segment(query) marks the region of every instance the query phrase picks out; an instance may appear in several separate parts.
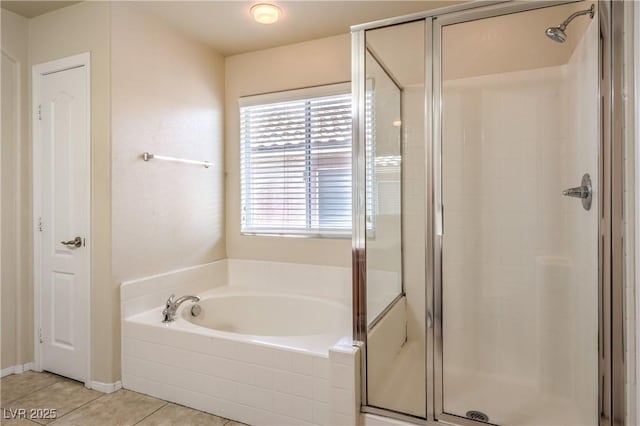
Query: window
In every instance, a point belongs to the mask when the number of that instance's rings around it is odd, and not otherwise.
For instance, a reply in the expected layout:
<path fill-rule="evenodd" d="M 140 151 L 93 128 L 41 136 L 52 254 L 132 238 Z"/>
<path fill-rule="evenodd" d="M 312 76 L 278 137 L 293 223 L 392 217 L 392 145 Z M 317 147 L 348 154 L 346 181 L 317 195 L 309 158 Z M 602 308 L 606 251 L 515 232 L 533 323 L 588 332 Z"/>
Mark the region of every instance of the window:
<path fill-rule="evenodd" d="M 349 84 L 340 84 L 243 98 L 240 104 L 241 148 L 241 199 L 242 205 L 241 232 L 246 233 L 330 236 L 350 236 L 352 216 L 351 187 L 351 97 Z"/>

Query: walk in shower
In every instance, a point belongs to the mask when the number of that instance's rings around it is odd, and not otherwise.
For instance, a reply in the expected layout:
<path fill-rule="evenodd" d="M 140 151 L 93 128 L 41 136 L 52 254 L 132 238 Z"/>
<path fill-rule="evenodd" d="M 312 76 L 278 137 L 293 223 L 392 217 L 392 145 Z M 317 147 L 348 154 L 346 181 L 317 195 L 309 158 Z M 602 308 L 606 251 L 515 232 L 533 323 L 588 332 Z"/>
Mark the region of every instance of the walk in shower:
<path fill-rule="evenodd" d="M 610 181 L 610 117 L 605 92 L 610 89 L 607 57 L 611 16 L 608 3 L 580 2 L 505 2 L 480 3 L 353 27 L 354 147 L 354 336 L 363 343 L 363 410 L 416 422 L 438 420 L 464 425 L 487 423 L 498 425 L 600 425 L 611 416 L 612 380 L 607 370 L 612 360 L 603 348 L 611 346 L 609 310 L 605 308 L 610 286 L 603 261 L 611 255 L 605 243 L 611 208 Z"/>

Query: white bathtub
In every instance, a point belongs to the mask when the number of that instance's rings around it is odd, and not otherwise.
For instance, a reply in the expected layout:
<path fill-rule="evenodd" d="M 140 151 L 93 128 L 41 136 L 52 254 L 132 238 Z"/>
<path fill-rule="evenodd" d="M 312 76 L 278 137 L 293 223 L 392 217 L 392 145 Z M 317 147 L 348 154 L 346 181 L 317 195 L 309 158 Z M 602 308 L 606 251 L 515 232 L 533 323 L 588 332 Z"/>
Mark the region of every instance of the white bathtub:
<path fill-rule="evenodd" d="M 122 318 L 122 375 L 123 387 L 253 425 L 327 425 L 329 421 L 329 349 L 350 332 L 350 312 L 346 304 L 321 298 L 224 286 L 199 293 L 202 313 L 195 318 L 190 314 L 192 302 L 184 302 L 172 324 L 162 324 L 162 306 Z"/>
<path fill-rule="evenodd" d="M 203 311 L 196 317 L 192 316 L 190 306 L 184 310 L 185 303 L 182 308 L 182 317 L 193 324 L 213 330 L 251 336 L 287 336 L 292 342 L 291 348 L 296 349 L 296 336 L 342 336 L 349 325 L 349 311 L 346 306 L 323 299 L 289 294 L 246 291 L 228 291 L 222 292 L 218 291 L 203 297 L 199 304 Z"/>

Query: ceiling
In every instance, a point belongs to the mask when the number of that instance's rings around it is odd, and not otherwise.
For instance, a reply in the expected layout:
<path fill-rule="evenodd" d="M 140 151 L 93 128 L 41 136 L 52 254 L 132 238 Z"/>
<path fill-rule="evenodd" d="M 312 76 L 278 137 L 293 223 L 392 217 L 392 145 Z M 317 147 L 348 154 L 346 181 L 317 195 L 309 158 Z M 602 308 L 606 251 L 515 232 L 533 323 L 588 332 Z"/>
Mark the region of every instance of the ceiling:
<path fill-rule="evenodd" d="M 161 1 L 138 0 L 125 2 L 147 13 L 154 15 L 179 30 L 209 45 L 221 54 L 227 56 L 335 35 L 348 33 L 351 25 L 453 5 L 462 1 L 408 0 L 216 0 L 194 1 L 183 0 Z M 547 8 L 525 14 L 480 21 L 449 27 L 444 42 L 450 46 L 444 65 L 446 75 L 450 78 L 496 72 L 492 69 L 477 69 L 482 62 L 490 68 L 504 57 L 511 58 L 510 63 L 523 63 L 522 68 L 551 65 L 565 62 L 589 19 L 577 19 L 569 29 L 569 39 L 564 45 L 550 42 L 543 34 L 543 29 L 550 25 L 557 25 L 575 9 L 587 8 L 583 2 L 559 7 Z M 1 7 L 29 18 L 74 4 L 79 1 L 7 1 L 1 0 Z M 413 31 L 404 32 L 393 29 L 394 37 L 379 37 L 375 48 L 388 59 L 411 52 L 409 46 L 417 40 Z M 255 23 L 249 13 L 250 6 L 261 1 L 270 1 L 282 8 L 283 16 L 278 23 L 269 25 Z M 449 63 L 457 64 L 455 72 Z M 371 42 L 375 38 L 371 32 Z"/>
<path fill-rule="evenodd" d="M 80 2 L 78 1 L 57 1 L 53 0 L 45 1 L 33 1 L 29 0 L 17 1 L 8 1 L 2 0 L 0 4 L 2 8 L 10 11 L 27 18 L 32 18 L 55 10 Z"/>
<path fill-rule="evenodd" d="M 459 0 L 309 0 L 217 0 L 192 1 L 184 0 L 162 1 L 137 0 L 125 2 L 158 17 L 177 29 L 207 44 L 220 53 L 226 56 L 325 37 L 348 33 L 352 25 L 448 6 L 463 2 Z M 27 18 L 31 18 L 80 2 L 76 1 L 37 1 L 33 0 L 11 1 L 2 0 L 0 4 L 4 8 Z M 278 5 L 283 10 L 283 15 L 278 23 L 269 25 L 255 23 L 249 13 L 250 6 L 265 1 Z"/>
<path fill-rule="evenodd" d="M 249 14 L 250 7 L 259 1 L 237 1 L 143 1 L 133 2 L 139 8 L 159 17 L 173 26 L 208 44 L 220 53 L 226 56 L 325 37 L 348 33 L 352 25 L 393 17 L 456 4 L 461 1 L 428 1 L 420 0 L 406 1 L 396 0 L 390 1 L 378 0 L 368 1 L 358 0 L 342 1 L 330 0 L 320 1 L 314 0 L 272 1 L 284 11 L 280 21 L 271 25 L 264 25 L 256 23 Z"/>
<path fill-rule="evenodd" d="M 117 2 L 134 5 L 144 11 L 158 17 L 177 29 L 209 45 L 220 53 L 226 56 L 320 38 L 335 35 L 348 33 L 352 25 L 453 5 L 463 1 L 457 0 L 257 0 L 208 0 L 190 1 L 186 0 L 160 1 L 139 0 Z M 38 1 L 32 0 L 10 1 L 2 0 L 0 4 L 4 8 L 27 18 L 31 18 L 80 2 L 76 1 Z M 269 2 L 279 6 L 283 13 L 279 22 L 271 25 L 264 25 L 254 22 L 249 13 L 250 6 L 260 2 Z"/>

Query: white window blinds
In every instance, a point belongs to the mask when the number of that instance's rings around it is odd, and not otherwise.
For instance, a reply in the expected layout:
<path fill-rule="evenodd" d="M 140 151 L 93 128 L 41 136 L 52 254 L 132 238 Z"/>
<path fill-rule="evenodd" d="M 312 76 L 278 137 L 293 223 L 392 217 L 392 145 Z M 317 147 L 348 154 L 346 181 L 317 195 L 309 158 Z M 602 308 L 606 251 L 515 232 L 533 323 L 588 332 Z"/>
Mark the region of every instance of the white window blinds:
<path fill-rule="evenodd" d="M 341 84 L 241 99 L 240 111 L 241 129 L 241 168 L 242 232 L 250 233 L 337 236 L 350 234 L 352 217 L 351 208 L 351 97 L 349 84 Z"/>

